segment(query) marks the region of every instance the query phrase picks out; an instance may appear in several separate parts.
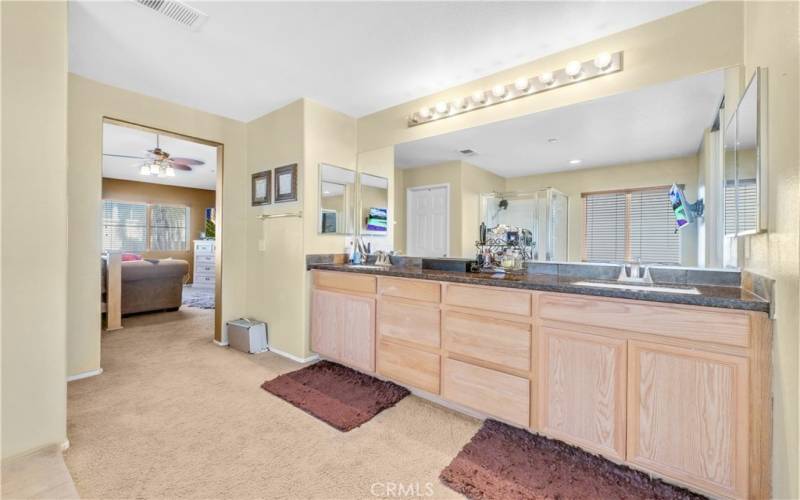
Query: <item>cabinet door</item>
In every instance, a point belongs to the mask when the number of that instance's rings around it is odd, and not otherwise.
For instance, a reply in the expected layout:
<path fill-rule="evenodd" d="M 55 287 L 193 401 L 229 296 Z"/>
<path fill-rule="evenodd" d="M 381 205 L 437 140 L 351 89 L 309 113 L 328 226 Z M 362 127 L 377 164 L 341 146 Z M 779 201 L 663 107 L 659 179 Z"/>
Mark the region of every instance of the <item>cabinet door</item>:
<path fill-rule="evenodd" d="M 545 434 L 619 460 L 625 459 L 626 351 L 625 340 L 568 331 L 542 326 L 539 335 L 539 401 L 538 405 L 539 429 Z"/>
<path fill-rule="evenodd" d="M 734 356 L 631 341 L 629 346 L 628 443 L 628 460 L 637 465 L 683 482 L 715 495 L 743 498 L 747 496 L 748 454 L 748 359 Z"/>
<path fill-rule="evenodd" d="M 314 351 L 324 356 L 366 371 L 374 372 L 375 366 L 375 298 L 314 289 L 312 293 L 311 316 L 311 346 Z"/>
<path fill-rule="evenodd" d="M 339 343 L 339 332 L 342 328 L 340 313 L 340 294 L 313 289 L 312 293 L 311 312 L 311 349 L 321 355 L 335 360 L 340 358 Z"/>
<path fill-rule="evenodd" d="M 343 294 L 339 294 L 341 298 L 341 314 L 344 319 L 340 322 L 342 326 L 339 331 L 341 360 L 345 363 L 357 368 L 371 372 L 375 372 L 375 298 L 369 297 Z"/>

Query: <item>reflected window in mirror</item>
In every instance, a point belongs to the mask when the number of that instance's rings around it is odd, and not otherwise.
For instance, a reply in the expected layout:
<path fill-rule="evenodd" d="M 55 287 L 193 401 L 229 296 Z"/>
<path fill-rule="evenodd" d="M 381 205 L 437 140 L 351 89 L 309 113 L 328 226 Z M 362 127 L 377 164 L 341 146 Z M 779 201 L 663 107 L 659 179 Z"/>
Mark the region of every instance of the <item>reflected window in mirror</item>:
<path fill-rule="evenodd" d="M 353 228 L 355 213 L 355 171 L 327 164 L 320 164 L 319 169 L 320 173 L 319 200 L 319 220 L 318 233 L 323 234 L 353 234 Z"/>
<path fill-rule="evenodd" d="M 681 265 L 681 231 L 676 231 L 675 218 L 669 198 L 669 186 L 596 193 L 584 193 L 584 225 L 583 260 L 591 262 L 604 262 L 639 261 L 650 264 Z"/>
<path fill-rule="evenodd" d="M 361 234 L 376 235 L 383 235 L 387 234 L 389 229 L 388 194 L 389 182 L 387 178 L 364 173 L 360 173 L 360 210 Z"/>

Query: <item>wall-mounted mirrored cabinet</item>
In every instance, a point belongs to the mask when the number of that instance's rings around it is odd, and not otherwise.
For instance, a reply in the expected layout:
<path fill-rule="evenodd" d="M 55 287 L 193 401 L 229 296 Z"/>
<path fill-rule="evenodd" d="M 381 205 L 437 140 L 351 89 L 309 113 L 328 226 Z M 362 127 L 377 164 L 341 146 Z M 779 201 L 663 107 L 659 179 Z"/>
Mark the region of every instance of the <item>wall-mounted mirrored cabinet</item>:
<path fill-rule="evenodd" d="M 388 233 L 389 228 L 388 215 L 388 197 L 389 182 L 387 178 L 364 173 L 360 173 L 360 186 L 359 207 L 360 234 L 367 235 L 384 235 Z"/>
<path fill-rule="evenodd" d="M 353 170 L 326 164 L 319 164 L 320 187 L 319 192 L 319 206 L 318 233 L 323 234 L 353 234 L 355 217 L 356 174 Z"/>
<path fill-rule="evenodd" d="M 725 232 L 726 236 L 753 234 L 767 229 L 767 193 L 765 152 L 766 124 L 765 120 L 766 96 L 766 74 L 764 69 L 759 69 L 753 76 L 729 121 L 725 130 L 724 151 L 724 164 Z"/>

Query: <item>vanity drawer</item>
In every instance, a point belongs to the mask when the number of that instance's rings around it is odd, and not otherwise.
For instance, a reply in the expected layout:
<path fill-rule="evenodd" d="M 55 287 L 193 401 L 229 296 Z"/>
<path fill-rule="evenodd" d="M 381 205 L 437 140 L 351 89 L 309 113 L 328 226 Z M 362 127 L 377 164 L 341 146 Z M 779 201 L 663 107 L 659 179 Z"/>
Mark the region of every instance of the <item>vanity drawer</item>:
<path fill-rule="evenodd" d="M 749 346 L 750 326 L 749 314 L 745 311 L 657 304 L 631 300 L 617 299 L 590 298 L 565 294 L 543 294 L 539 300 L 539 316 L 544 319 L 659 335 L 677 338 L 745 347 Z"/>
<path fill-rule="evenodd" d="M 376 278 L 373 276 L 362 275 L 354 273 L 319 271 L 314 271 L 314 280 L 315 286 L 319 287 L 330 288 L 348 291 L 374 294 L 376 291 Z"/>
<path fill-rule="evenodd" d="M 525 427 L 529 426 L 530 393 L 529 388 L 529 380 L 451 359 L 445 359 L 443 365 L 444 372 L 443 383 L 443 397 L 454 402 Z"/>
<path fill-rule="evenodd" d="M 455 353 L 486 361 L 517 370 L 530 371 L 531 341 L 531 325 L 527 324 L 501 320 L 452 311 L 448 311 L 445 316 L 444 341 L 445 350 Z"/>
<path fill-rule="evenodd" d="M 493 287 L 481 287 L 457 285 L 446 285 L 445 304 L 502 313 L 507 313 L 526 316 L 531 316 L 531 296 L 528 292 L 505 290 Z"/>
<path fill-rule="evenodd" d="M 381 298 L 379 305 L 378 331 L 381 336 L 394 338 L 436 348 L 440 347 L 440 330 L 441 320 L 439 306 L 424 304 L 417 304 L 406 301 Z"/>
<path fill-rule="evenodd" d="M 385 277 L 379 278 L 379 293 L 382 295 L 437 303 L 441 301 L 440 284 L 437 282 L 408 279 Z"/>
<path fill-rule="evenodd" d="M 386 377 L 434 394 L 440 394 L 440 356 L 435 354 L 381 340 L 378 345 L 377 366 L 377 372 Z"/>

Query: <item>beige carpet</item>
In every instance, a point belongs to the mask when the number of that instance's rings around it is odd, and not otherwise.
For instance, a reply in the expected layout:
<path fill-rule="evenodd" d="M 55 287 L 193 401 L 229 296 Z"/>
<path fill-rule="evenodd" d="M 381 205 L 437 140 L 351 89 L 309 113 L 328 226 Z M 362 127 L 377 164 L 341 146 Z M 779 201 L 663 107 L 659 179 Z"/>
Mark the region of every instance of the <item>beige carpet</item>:
<path fill-rule="evenodd" d="M 82 498 L 360 498 L 425 496 L 431 487 L 434 497 L 447 498 L 461 497 L 438 482 L 438 476 L 479 428 L 479 422 L 412 396 L 353 431 L 344 434 L 259 388 L 263 381 L 302 366 L 271 353 L 250 355 L 214 345 L 211 340 L 213 310 L 185 309 L 177 312 L 126 318 L 123 330 L 102 334 L 102 375 L 69 384 L 68 430 L 71 447 L 64 457 Z"/>

